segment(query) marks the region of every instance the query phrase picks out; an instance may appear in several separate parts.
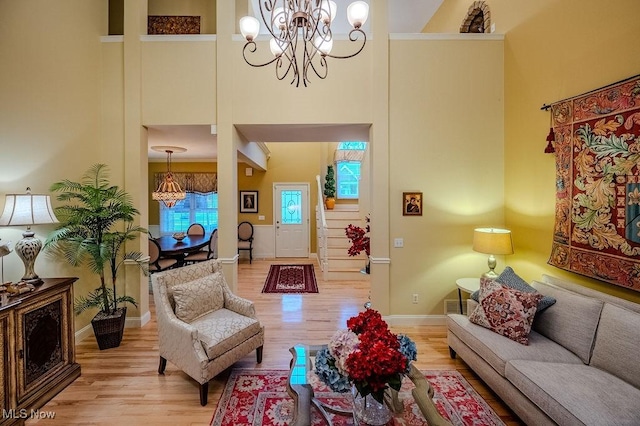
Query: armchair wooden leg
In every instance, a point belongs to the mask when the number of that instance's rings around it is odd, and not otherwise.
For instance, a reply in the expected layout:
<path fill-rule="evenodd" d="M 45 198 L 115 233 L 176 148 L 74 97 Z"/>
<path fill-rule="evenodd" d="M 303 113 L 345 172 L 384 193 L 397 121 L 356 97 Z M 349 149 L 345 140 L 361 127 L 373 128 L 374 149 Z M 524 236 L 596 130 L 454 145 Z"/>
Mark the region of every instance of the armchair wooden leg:
<path fill-rule="evenodd" d="M 205 383 L 200 385 L 200 402 L 201 406 L 205 406 L 207 405 L 208 395 L 208 382 Z"/>
<path fill-rule="evenodd" d="M 450 347 L 449 346 L 449 350 L 450 358 L 452 359 L 456 359 L 456 354 L 455 350 L 454 350 Z"/>
<path fill-rule="evenodd" d="M 158 369 L 158 373 L 160 374 L 164 374 L 164 369 L 165 371 L 167 361 L 165 358 L 161 357 L 160 356 L 160 360 Z"/>
<path fill-rule="evenodd" d="M 262 361 L 263 355 L 263 346 L 261 346 L 256 349 L 256 354 L 257 362 L 259 365 Z"/>

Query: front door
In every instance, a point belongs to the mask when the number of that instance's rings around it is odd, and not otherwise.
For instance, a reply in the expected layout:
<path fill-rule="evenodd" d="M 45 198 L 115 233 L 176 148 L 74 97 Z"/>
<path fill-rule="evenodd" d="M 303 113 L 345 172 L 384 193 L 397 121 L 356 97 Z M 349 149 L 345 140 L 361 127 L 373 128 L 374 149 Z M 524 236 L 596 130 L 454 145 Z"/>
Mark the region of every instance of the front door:
<path fill-rule="evenodd" d="M 284 183 L 282 184 L 274 184 L 274 204 L 275 210 L 274 214 L 275 222 L 275 254 L 276 258 L 283 257 L 309 257 L 309 185 L 304 183 Z"/>

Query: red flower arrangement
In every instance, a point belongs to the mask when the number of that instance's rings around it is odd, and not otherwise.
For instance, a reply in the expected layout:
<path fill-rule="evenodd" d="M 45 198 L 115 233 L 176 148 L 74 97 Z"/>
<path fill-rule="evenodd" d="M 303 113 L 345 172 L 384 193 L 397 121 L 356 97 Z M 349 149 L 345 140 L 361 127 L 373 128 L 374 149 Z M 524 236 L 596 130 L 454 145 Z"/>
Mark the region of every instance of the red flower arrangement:
<path fill-rule="evenodd" d="M 339 392 L 348 390 L 348 385 L 353 384 L 361 396 L 372 395 L 377 401 L 382 402 L 385 389 L 389 387 L 396 390 L 400 389 L 402 375 L 408 372 L 410 362 L 416 360 L 417 353 L 415 343 L 405 335 L 397 335 L 392 333 L 378 311 L 371 309 L 367 309 L 358 315 L 349 319 L 347 323 L 348 330 L 339 330 L 333 337 L 328 346 L 316 355 L 316 372 L 320 378 L 334 390 Z"/>
<path fill-rule="evenodd" d="M 345 228 L 345 234 L 352 244 L 348 251 L 349 256 L 355 256 L 364 251 L 368 257 L 370 254 L 370 238 L 368 235 L 370 228 L 369 224 L 370 220 L 369 215 L 365 219 L 367 224 L 364 230 L 361 227 L 350 224 Z"/>

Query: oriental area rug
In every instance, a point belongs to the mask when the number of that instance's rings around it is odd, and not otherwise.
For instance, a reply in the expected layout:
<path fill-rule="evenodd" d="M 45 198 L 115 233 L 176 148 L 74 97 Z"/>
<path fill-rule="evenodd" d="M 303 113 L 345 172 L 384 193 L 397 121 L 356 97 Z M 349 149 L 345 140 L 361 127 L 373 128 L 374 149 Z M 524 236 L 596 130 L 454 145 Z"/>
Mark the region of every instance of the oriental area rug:
<path fill-rule="evenodd" d="M 293 400 L 287 395 L 286 386 L 288 378 L 288 370 L 234 369 L 231 373 L 211 422 L 211 426 L 237 426 L 241 425 L 264 426 L 283 426 L 291 423 L 293 414 Z M 490 425 L 505 425 L 498 416 L 461 375 L 456 370 L 430 371 L 422 371 L 434 390 L 434 400 L 439 412 L 456 426 Z M 405 377 L 399 397 L 404 401 L 405 407 L 402 418 L 392 419 L 394 425 L 418 425 L 422 426 L 427 424 L 411 396 L 412 382 Z M 323 402 L 335 407 L 347 408 L 351 406 L 351 397 L 349 393 L 334 393 L 313 374 L 309 379 L 313 387 L 315 396 Z M 353 425 L 353 420 L 348 417 L 330 414 L 333 425 L 338 426 Z M 312 411 L 312 425 L 326 425 L 314 407 Z"/>
<path fill-rule="evenodd" d="M 270 269 L 261 293 L 318 293 L 318 289 L 313 264 L 296 264 L 294 265 L 271 265 Z"/>
<path fill-rule="evenodd" d="M 557 267 L 636 291 L 640 291 L 640 75 L 573 98 L 551 104 L 552 123 L 556 145 L 556 195 L 555 222 L 552 252 L 548 263 Z"/>

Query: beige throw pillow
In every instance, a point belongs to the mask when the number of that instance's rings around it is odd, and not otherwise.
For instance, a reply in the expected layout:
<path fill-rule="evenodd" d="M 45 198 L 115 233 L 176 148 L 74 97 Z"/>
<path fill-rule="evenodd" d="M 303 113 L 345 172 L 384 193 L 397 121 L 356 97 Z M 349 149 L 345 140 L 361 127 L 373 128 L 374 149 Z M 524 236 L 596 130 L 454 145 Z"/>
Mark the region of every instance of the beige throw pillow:
<path fill-rule="evenodd" d="M 173 293 L 175 301 L 175 313 L 178 318 L 188 323 L 210 312 L 223 308 L 224 304 L 224 295 L 221 283 L 222 276 L 219 271 L 201 278 L 188 282 L 173 286 Z"/>

